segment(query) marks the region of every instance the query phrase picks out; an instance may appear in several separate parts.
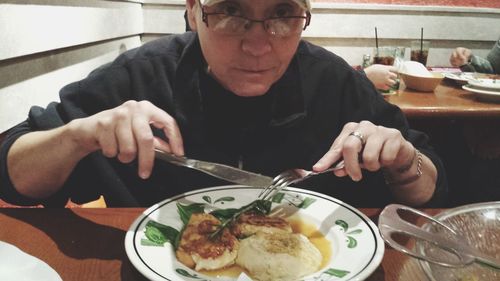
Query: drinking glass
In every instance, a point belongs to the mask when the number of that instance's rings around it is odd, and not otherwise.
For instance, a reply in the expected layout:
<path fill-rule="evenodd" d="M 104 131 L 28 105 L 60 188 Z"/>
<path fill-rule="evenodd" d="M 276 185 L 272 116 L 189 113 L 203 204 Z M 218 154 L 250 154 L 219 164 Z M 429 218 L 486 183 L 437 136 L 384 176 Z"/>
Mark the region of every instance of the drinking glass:
<path fill-rule="evenodd" d="M 376 64 L 389 65 L 397 67 L 399 71 L 399 66 L 403 64 L 401 62 L 404 57 L 404 48 L 400 47 L 390 46 L 384 46 L 380 47 L 374 49 L 374 56 L 373 63 Z M 400 85 L 399 80 L 399 74 L 396 79 L 396 83 L 389 88 L 388 90 L 384 90 L 380 89 L 378 90 L 383 94 L 394 94 L 398 90 Z"/>
<path fill-rule="evenodd" d="M 373 63 L 376 64 L 389 65 L 393 65 L 394 63 L 396 51 L 396 47 L 390 46 L 383 46 L 385 47 L 381 47 L 375 48 L 374 52 L 374 56 Z"/>
<path fill-rule="evenodd" d="M 428 55 L 430 45 L 430 41 L 426 41 L 414 40 L 416 41 L 411 41 L 411 61 L 416 61 L 421 63 L 425 66 L 426 66 Z"/>

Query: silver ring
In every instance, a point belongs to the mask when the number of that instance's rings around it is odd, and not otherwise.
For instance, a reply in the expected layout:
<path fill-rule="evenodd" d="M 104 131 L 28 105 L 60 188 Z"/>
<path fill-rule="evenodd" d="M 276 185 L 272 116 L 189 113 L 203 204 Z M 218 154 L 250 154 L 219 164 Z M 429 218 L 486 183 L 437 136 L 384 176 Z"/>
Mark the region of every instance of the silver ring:
<path fill-rule="evenodd" d="M 350 133 L 349 136 L 353 136 L 357 138 L 361 141 L 362 146 L 364 147 L 366 143 L 366 141 L 362 133 L 361 133 L 357 131 L 354 131 Z"/>

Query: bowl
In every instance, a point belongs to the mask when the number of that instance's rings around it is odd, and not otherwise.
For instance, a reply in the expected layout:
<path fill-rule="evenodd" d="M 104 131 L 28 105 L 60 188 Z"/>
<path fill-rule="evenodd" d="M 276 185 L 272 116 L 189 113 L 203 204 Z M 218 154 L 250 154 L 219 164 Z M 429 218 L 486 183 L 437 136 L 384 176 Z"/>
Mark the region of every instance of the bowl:
<path fill-rule="evenodd" d="M 462 235 L 464 242 L 483 253 L 487 254 L 498 259 L 500 258 L 500 201 L 495 202 L 489 202 L 466 205 L 445 211 L 435 216 L 436 219 L 446 224 L 457 231 Z M 474 263 L 458 268 L 448 268 L 422 261 L 420 263 L 425 273 L 431 281 L 451 280 L 468 281 L 482 280 L 487 281 L 492 280 L 500 280 L 500 270 L 496 270 L 480 264 Z M 441 259 L 453 260 L 454 256 L 422 241 L 418 241 L 416 249 L 420 253 L 434 258 L 438 257 Z M 431 224 L 427 224 L 422 227 L 432 232 L 440 232 L 440 228 L 433 227 Z"/>
<path fill-rule="evenodd" d="M 444 77 L 444 75 L 440 73 L 436 72 L 429 72 L 433 77 L 427 77 L 414 75 L 407 73 L 402 72 L 400 74 L 407 88 L 408 88 L 423 92 L 433 92 L 436 87 L 440 84 Z"/>

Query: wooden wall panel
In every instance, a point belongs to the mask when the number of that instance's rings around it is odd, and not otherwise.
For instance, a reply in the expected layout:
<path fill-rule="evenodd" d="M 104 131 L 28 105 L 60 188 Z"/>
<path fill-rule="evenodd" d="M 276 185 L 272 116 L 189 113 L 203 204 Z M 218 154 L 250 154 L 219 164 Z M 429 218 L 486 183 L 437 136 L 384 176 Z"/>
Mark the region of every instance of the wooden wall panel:
<path fill-rule="evenodd" d="M 87 76 L 89 72 L 101 65 L 113 60 L 118 55 L 126 50 L 140 46 L 141 42 L 139 35 L 127 38 L 106 41 L 96 44 L 92 44 L 43 53 L 35 56 L 27 56 L 6 61 L 0 61 L 0 133 L 26 119 L 30 107 L 36 105 L 44 107 L 50 102 L 59 100 L 59 90 L 65 85 L 83 78 Z"/>
<path fill-rule="evenodd" d="M 131 2 L 101 1 L 92 0 L 86 1 L 69 1 L 13 1 L 9 3 L 0 4 L 0 32 L 2 39 L 0 46 L 0 60 L 51 50 L 115 38 L 143 34 L 142 19 L 142 8 L 140 3 Z"/>
<path fill-rule="evenodd" d="M 0 133 L 5 131 L 26 118 L 29 108 L 33 105 L 45 106 L 52 101 L 59 101 L 58 92 L 61 87 L 71 82 L 82 79 L 93 69 L 112 60 L 121 52 L 141 45 L 140 37 L 143 31 L 142 1 L 74 0 L 12 0 L 10 1 L 0 1 Z"/>

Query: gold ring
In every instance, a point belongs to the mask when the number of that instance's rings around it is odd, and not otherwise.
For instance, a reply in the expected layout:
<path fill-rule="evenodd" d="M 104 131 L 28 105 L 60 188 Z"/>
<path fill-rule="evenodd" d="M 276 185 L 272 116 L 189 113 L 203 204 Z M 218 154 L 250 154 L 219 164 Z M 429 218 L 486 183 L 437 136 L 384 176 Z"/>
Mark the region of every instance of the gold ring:
<path fill-rule="evenodd" d="M 350 133 L 349 136 L 353 136 L 357 138 L 361 141 L 362 146 L 364 147 L 366 143 L 366 141 L 362 133 L 361 133 L 357 131 L 354 131 Z"/>

